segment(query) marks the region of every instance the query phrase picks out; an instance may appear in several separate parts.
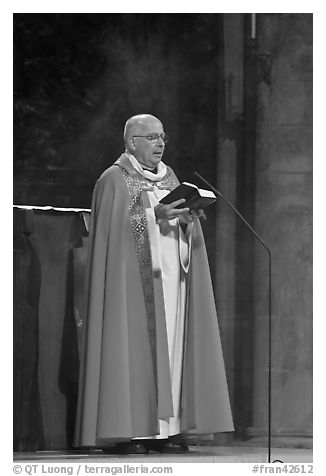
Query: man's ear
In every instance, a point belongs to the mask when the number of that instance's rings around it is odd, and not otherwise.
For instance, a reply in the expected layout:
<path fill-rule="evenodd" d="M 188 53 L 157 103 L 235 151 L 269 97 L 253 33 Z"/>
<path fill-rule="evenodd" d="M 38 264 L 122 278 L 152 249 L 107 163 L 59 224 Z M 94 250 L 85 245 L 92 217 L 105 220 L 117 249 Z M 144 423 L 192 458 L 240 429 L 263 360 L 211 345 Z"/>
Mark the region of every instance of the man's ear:
<path fill-rule="evenodd" d="M 130 149 L 130 150 L 134 151 L 136 148 L 135 143 L 135 139 L 132 137 L 131 136 L 128 140 L 128 145 Z"/>

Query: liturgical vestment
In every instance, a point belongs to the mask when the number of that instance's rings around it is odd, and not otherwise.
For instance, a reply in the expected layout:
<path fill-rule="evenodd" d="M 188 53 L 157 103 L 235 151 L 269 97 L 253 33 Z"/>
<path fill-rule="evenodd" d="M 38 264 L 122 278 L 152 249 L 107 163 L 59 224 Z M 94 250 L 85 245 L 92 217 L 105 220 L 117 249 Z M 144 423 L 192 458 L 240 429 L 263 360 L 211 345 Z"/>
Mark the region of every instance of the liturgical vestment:
<path fill-rule="evenodd" d="M 153 206 L 179 183 L 172 169 L 161 162 L 156 175 L 144 170 L 134 157 L 124 153 L 97 181 L 93 194 L 85 285 L 85 321 L 82 350 L 75 441 L 76 446 L 105 446 L 121 440 L 135 438 L 162 438 L 179 433 L 210 433 L 232 431 L 233 427 L 217 318 L 205 246 L 199 220 L 191 223 L 183 233 L 177 219 L 156 222 Z"/>

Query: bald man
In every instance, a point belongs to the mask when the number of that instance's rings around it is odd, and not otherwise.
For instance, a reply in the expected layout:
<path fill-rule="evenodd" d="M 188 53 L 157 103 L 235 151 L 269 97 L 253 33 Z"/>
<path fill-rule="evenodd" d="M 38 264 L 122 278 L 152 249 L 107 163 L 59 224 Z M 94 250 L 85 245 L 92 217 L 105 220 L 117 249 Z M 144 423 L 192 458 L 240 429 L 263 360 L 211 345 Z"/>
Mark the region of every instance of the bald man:
<path fill-rule="evenodd" d="M 97 182 L 93 194 L 86 278 L 85 330 L 81 368 L 75 440 L 76 446 L 99 447 L 105 450 L 129 454 L 156 451 L 163 453 L 180 453 L 189 451 L 184 438 L 192 434 L 233 431 L 233 426 L 216 312 L 204 241 L 199 220 L 204 212 L 175 207 L 183 203 L 182 199 L 168 205 L 159 204 L 160 200 L 180 184 L 173 171 L 162 159 L 168 138 L 160 120 L 150 114 L 140 114 L 127 120 L 124 130 L 125 151 L 115 163 L 104 172 Z"/>

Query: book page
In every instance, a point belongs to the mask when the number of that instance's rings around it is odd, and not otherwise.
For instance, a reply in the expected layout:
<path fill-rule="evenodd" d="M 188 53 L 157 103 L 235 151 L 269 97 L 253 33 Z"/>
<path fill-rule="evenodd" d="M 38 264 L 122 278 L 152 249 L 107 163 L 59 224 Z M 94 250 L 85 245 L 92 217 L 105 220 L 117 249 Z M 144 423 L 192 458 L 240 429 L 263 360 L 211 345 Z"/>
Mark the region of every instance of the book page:
<path fill-rule="evenodd" d="M 191 183 L 187 182 L 183 182 L 181 183 L 190 187 L 195 188 L 199 190 L 197 186 Z"/>
<path fill-rule="evenodd" d="M 203 189 L 198 189 L 201 196 L 203 197 L 212 198 L 216 198 L 216 196 L 213 191 L 211 191 Z"/>

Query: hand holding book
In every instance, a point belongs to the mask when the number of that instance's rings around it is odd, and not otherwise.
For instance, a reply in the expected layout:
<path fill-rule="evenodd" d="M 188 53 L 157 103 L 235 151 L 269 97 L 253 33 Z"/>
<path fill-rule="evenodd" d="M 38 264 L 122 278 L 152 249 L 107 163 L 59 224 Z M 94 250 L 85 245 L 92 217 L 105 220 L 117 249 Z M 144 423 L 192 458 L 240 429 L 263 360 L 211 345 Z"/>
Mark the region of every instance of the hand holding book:
<path fill-rule="evenodd" d="M 199 188 L 192 184 L 187 182 L 184 182 L 162 199 L 160 200 L 160 204 L 155 207 L 155 213 L 157 220 L 170 220 L 178 217 L 181 222 L 185 224 L 191 223 L 195 219 L 202 217 L 206 219 L 203 208 L 214 202 L 217 198 L 213 192 Z"/>
<path fill-rule="evenodd" d="M 189 210 L 198 210 L 206 208 L 207 206 L 216 201 L 216 196 L 211 190 L 200 189 L 195 185 L 187 182 L 183 182 L 162 199 L 160 201 L 161 204 L 165 205 L 169 204 L 174 205 L 176 209 L 185 208 L 189 208 Z M 177 204 L 178 200 L 182 199 L 183 197 L 184 201 Z"/>
<path fill-rule="evenodd" d="M 159 203 L 154 209 L 156 218 L 158 222 L 178 218 L 180 222 L 186 224 L 191 223 L 195 219 L 203 217 L 206 220 L 205 212 L 201 209 L 195 210 L 196 209 L 189 210 L 189 208 L 179 208 L 185 201 L 185 199 L 180 199 L 166 205 Z"/>
<path fill-rule="evenodd" d="M 155 214 L 157 220 L 171 220 L 175 218 L 179 218 L 180 216 L 184 214 L 189 213 L 189 208 L 183 208 L 182 205 L 185 201 L 186 200 L 182 198 L 180 199 L 179 197 L 179 199 L 168 204 L 164 204 L 160 203 L 154 208 Z"/>

